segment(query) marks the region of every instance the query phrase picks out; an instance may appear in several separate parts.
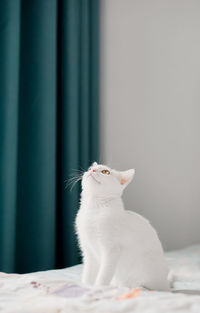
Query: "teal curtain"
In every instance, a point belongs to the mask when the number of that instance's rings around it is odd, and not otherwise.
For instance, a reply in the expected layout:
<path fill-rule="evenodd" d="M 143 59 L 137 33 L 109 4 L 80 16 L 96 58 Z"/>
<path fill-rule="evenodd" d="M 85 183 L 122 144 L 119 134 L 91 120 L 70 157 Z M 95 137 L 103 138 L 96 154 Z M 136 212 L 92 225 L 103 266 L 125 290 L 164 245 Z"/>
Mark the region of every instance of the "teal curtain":
<path fill-rule="evenodd" d="M 0 0 L 0 7 L 0 271 L 23 273 L 33 271 L 70 266 L 80 262 L 80 256 L 74 231 L 74 219 L 79 205 L 80 185 L 75 187 L 72 191 L 65 189 L 65 181 L 74 169 L 87 168 L 91 162 L 98 159 L 98 97 L 99 5 L 98 0 Z"/>

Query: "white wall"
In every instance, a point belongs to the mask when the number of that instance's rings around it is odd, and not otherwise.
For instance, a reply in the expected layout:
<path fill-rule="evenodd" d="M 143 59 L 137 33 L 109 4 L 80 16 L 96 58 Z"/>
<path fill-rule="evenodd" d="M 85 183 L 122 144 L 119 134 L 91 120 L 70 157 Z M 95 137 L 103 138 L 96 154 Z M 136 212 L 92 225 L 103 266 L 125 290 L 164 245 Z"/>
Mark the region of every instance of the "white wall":
<path fill-rule="evenodd" d="M 193 243 L 200 243 L 200 0 L 101 0 L 101 131 L 101 160 L 118 169 L 136 168 L 135 180 L 126 191 L 124 197 L 127 208 L 134 210 L 147 217 L 156 228 L 166 249 L 181 247 Z"/>

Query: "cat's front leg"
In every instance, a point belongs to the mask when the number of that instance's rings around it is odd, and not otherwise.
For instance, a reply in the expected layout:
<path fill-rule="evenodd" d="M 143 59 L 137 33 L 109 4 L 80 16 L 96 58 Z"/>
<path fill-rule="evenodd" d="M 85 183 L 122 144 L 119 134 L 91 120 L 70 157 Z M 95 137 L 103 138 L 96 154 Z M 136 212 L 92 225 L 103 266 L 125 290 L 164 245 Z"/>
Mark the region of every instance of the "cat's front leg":
<path fill-rule="evenodd" d="M 93 253 L 87 249 L 86 250 L 84 254 L 83 263 L 83 267 L 82 282 L 85 284 L 90 285 L 94 285 L 97 275 L 99 267 L 99 266 L 98 262 Z"/>
<path fill-rule="evenodd" d="M 120 252 L 120 248 L 118 247 L 107 250 L 106 248 L 103 252 L 102 255 L 100 262 L 100 266 L 98 274 L 96 280 L 95 285 L 99 286 L 102 285 L 109 285 L 115 273 L 117 264 L 119 259 Z"/>

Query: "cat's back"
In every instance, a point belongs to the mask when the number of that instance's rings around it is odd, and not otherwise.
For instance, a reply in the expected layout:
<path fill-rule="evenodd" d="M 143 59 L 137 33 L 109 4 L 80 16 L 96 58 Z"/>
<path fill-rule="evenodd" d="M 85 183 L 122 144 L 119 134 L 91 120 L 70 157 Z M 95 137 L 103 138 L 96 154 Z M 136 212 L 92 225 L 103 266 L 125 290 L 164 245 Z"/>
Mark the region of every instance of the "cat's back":
<path fill-rule="evenodd" d="M 128 210 L 124 210 L 124 218 L 127 226 L 128 225 L 130 226 L 128 227 L 133 227 L 137 231 L 141 229 L 142 230 L 151 230 L 153 228 L 148 220 L 141 215 L 135 212 Z"/>
<path fill-rule="evenodd" d="M 132 211 L 126 210 L 124 212 L 124 225 L 126 225 L 125 232 L 126 230 L 127 234 L 130 238 L 130 240 L 134 240 L 135 244 L 138 244 L 139 247 L 142 241 L 144 249 L 147 244 L 148 249 L 152 247 L 153 249 L 158 250 L 162 250 L 161 244 L 156 231 L 153 226 L 152 226 L 148 220 L 139 214 Z"/>

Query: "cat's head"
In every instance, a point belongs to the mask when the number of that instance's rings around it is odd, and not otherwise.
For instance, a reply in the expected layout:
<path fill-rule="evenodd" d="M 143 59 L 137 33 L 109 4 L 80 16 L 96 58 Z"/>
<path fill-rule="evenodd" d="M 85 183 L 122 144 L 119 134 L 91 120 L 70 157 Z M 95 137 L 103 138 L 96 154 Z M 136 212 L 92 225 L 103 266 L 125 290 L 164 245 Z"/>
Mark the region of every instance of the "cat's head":
<path fill-rule="evenodd" d="M 87 193 L 93 195 L 102 197 L 111 196 L 121 196 L 126 186 L 131 182 L 133 178 L 135 173 L 135 169 L 130 169 L 126 171 L 119 171 L 112 169 L 107 166 L 94 162 L 84 174 L 82 178 L 82 190 Z"/>

